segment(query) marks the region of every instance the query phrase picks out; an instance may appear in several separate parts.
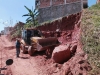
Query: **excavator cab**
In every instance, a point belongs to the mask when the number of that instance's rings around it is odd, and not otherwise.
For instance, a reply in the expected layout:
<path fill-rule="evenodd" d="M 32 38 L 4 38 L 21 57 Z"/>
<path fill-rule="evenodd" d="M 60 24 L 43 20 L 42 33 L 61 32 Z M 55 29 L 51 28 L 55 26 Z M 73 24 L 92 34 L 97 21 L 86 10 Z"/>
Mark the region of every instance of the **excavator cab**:
<path fill-rule="evenodd" d="M 42 35 L 42 34 L 39 30 L 35 29 L 26 29 L 22 30 L 22 38 L 25 42 L 26 44 L 31 45 L 31 37 L 41 37 Z"/>

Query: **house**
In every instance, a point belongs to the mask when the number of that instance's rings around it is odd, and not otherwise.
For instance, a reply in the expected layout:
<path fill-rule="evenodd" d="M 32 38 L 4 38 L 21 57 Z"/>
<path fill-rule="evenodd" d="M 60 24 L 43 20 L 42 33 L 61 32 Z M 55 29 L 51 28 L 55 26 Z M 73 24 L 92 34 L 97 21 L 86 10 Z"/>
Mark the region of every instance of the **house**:
<path fill-rule="evenodd" d="M 18 24 L 17 22 L 13 28 L 14 29 L 18 29 L 18 27 L 22 28 L 25 24 L 25 23 L 19 21 Z"/>
<path fill-rule="evenodd" d="M 98 2 L 99 4 L 100 0 L 97 0 L 97 4 Z"/>
<path fill-rule="evenodd" d="M 58 5 L 66 3 L 67 0 L 36 0 L 35 5 L 37 6 L 35 7 L 42 8 L 49 7 L 53 5 L 55 6 Z"/>
<path fill-rule="evenodd" d="M 15 24 L 15 25 L 10 32 L 10 34 L 13 34 L 18 30 L 24 27 L 25 23 L 19 21 L 19 22 Z"/>
<path fill-rule="evenodd" d="M 35 0 L 35 7 L 38 9 L 39 13 L 38 19 L 39 23 L 41 23 L 54 20 L 55 19 L 70 15 L 70 14 L 74 14 L 80 12 L 83 8 L 82 4 L 83 6 L 83 0 Z"/>
<path fill-rule="evenodd" d="M 4 35 L 5 35 L 9 34 L 12 29 L 12 27 L 4 27 Z"/>
<path fill-rule="evenodd" d="M 4 30 L 2 30 L 1 33 L 1 35 L 4 35 Z"/>
<path fill-rule="evenodd" d="M 43 8 L 53 6 L 64 4 L 67 4 L 68 3 L 80 1 L 80 0 L 40 0 L 36 0 L 35 3 L 35 8 Z M 83 3 L 83 8 L 84 6 L 84 5 L 88 7 L 88 0 L 81 0 L 82 1 Z M 96 1 L 100 1 L 100 0 L 98 0 Z"/>

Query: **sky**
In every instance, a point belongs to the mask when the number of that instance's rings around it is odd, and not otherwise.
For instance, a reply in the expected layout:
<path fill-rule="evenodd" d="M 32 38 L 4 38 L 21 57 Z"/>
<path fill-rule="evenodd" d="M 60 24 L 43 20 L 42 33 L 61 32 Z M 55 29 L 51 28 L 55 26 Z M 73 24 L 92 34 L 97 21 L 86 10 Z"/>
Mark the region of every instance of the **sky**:
<path fill-rule="evenodd" d="M 0 31 L 4 30 L 4 27 L 9 26 L 13 26 L 19 21 L 24 22 L 24 24 L 27 17 L 22 17 L 22 15 L 26 14 L 29 12 L 25 9 L 24 5 L 31 9 L 33 5 L 33 10 L 35 7 L 35 0 L 0 0 Z M 88 0 L 88 5 L 90 6 L 94 4 L 96 4 L 96 0 Z"/>

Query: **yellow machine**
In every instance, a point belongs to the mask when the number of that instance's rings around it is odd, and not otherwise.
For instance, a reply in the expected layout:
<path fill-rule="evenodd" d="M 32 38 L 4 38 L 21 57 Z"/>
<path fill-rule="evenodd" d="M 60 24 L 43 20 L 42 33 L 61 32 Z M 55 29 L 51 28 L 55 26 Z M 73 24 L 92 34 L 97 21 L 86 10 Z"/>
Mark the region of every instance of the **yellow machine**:
<path fill-rule="evenodd" d="M 44 38 L 42 37 L 42 33 L 40 31 L 32 29 L 25 29 L 27 30 L 23 30 L 22 33 L 21 47 L 21 48 L 23 51 L 23 53 L 26 53 L 28 50 L 29 55 L 33 55 L 35 51 L 41 51 L 46 50 L 50 47 L 55 46 L 59 44 L 58 39 L 55 37 Z"/>

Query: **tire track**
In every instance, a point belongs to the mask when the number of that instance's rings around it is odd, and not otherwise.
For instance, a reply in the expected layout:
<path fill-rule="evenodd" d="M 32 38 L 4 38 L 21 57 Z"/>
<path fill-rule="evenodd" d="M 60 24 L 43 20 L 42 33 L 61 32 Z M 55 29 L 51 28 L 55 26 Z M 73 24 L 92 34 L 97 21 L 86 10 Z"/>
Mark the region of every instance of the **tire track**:
<path fill-rule="evenodd" d="M 4 38 L 2 39 L 2 38 L 0 38 L 1 47 L 2 47 L 1 52 L 3 53 L 3 55 L 6 55 L 7 60 L 9 57 L 8 54 L 11 54 L 9 53 L 8 49 L 5 50 L 5 45 L 7 45 L 7 43 L 3 40 Z M 5 51 L 4 51 L 5 50 Z"/>
<path fill-rule="evenodd" d="M 1 37 L 0 38 L 0 43 L 1 41 L 0 48 L 2 51 L 3 57 L 2 56 L 3 60 L 3 62 L 6 58 L 7 61 L 8 58 L 12 58 L 14 62 L 11 66 L 7 67 L 8 68 L 7 71 L 3 71 L 4 74 L 7 75 L 49 75 L 47 71 L 46 71 L 48 67 L 49 66 L 45 67 L 46 66 L 40 64 L 44 63 L 43 64 L 45 63 L 45 60 L 43 56 L 38 56 L 34 57 L 36 56 L 32 57 L 28 55 L 30 54 L 25 54 L 21 53 L 20 56 L 21 57 L 25 57 L 23 58 L 16 58 L 16 53 L 15 55 L 16 51 L 15 49 L 11 49 L 11 51 L 9 48 L 5 48 L 5 47 L 10 45 L 10 42 L 7 40 L 5 36 Z M 24 59 L 24 58 L 28 58 L 29 59 Z M 3 64 L 4 65 L 5 62 L 4 61 Z M 2 49 L 1 48 L 2 46 Z"/>
<path fill-rule="evenodd" d="M 1 36 L 0 39 L 0 50 L 1 58 L 0 56 L 1 60 L 0 58 L 1 62 L 1 68 L 2 68 L 7 65 L 5 64 L 6 60 L 10 57 L 8 55 L 9 53 L 8 48 L 6 51 L 4 46 L 7 45 L 6 40 L 4 40 L 5 38 Z M 3 70 L 2 73 L 5 75 L 12 75 L 11 70 L 11 68 L 9 67 L 7 67 L 7 70 Z"/>

